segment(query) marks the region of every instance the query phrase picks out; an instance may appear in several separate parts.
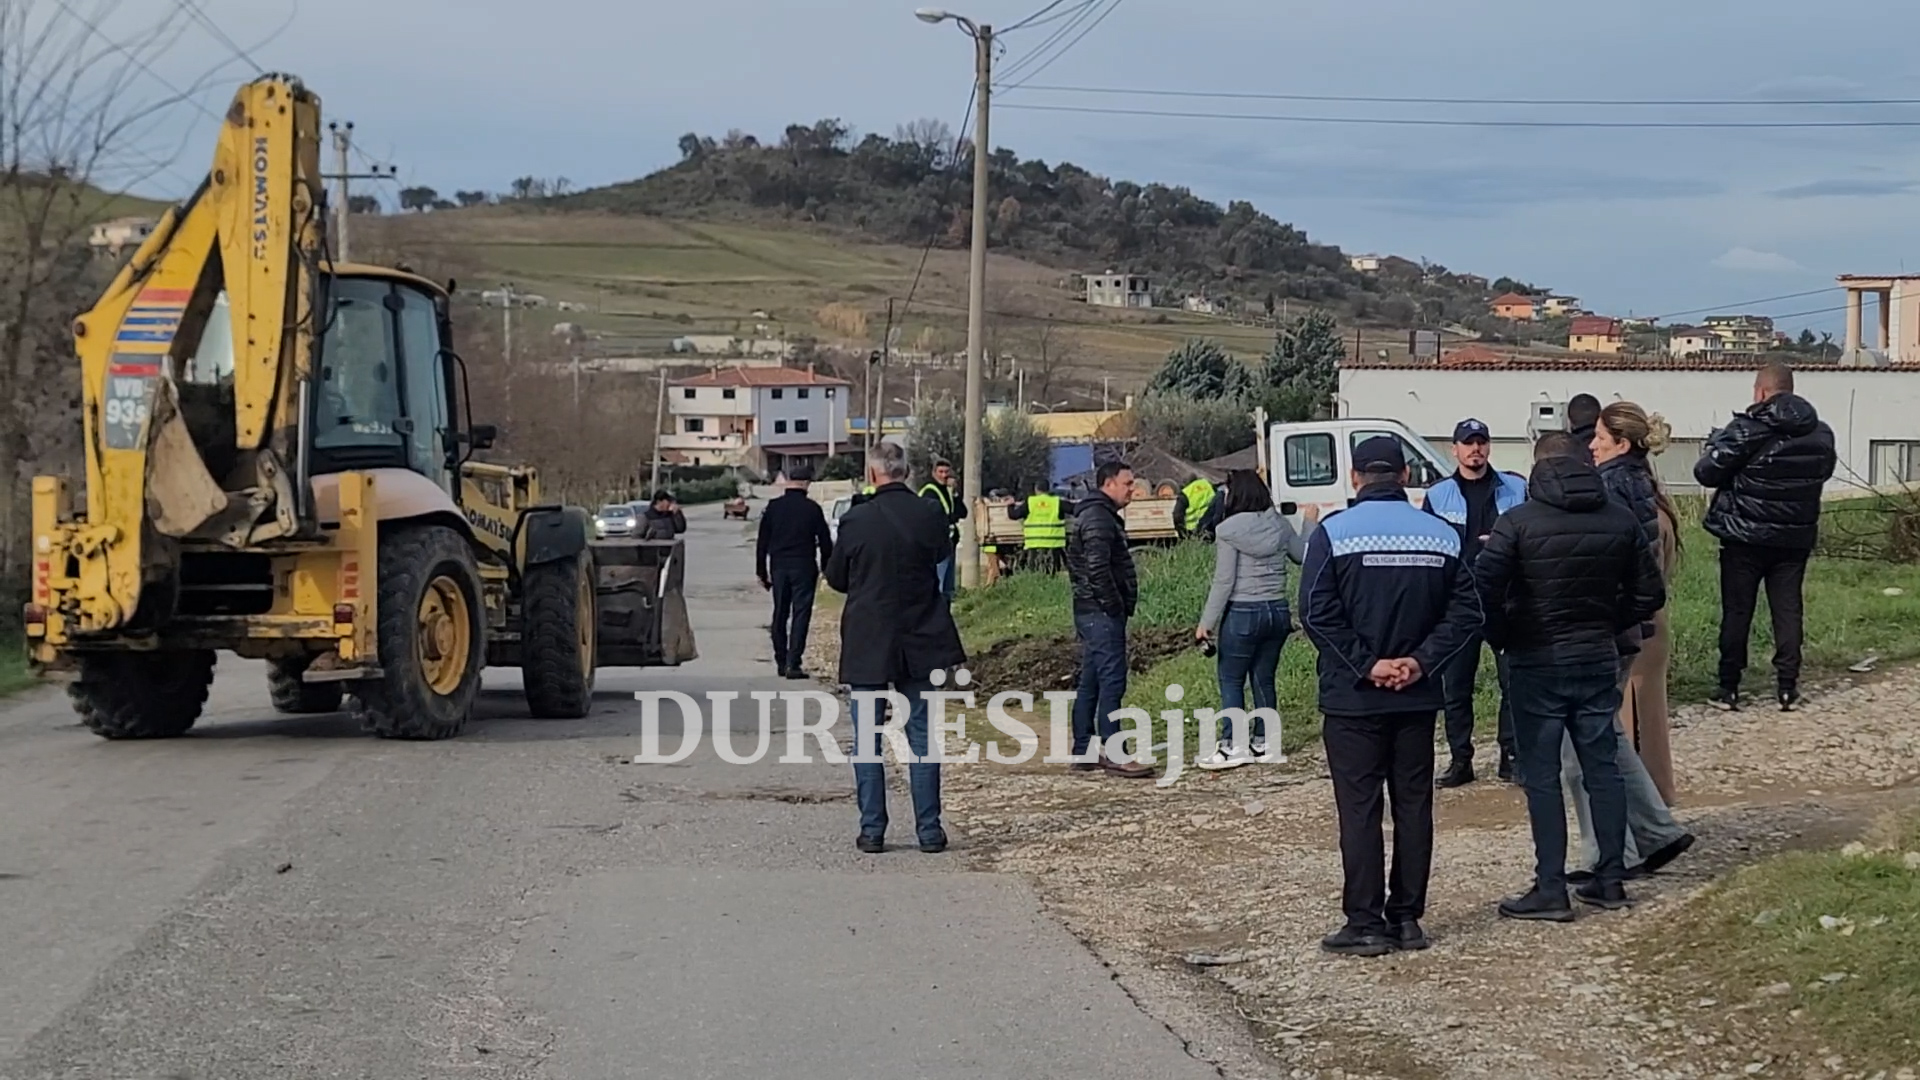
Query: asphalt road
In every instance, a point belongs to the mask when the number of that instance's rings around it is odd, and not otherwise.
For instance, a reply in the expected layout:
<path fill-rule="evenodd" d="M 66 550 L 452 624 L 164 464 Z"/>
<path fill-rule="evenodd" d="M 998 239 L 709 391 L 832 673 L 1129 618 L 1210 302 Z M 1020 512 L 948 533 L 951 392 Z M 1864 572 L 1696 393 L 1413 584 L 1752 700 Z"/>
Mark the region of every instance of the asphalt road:
<path fill-rule="evenodd" d="M 878 857 L 858 855 L 847 766 L 724 765 L 706 748 L 679 766 L 625 764 L 639 748 L 636 689 L 739 690 L 733 725 L 744 748 L 757 734 L 748 693 L 794 687 L 773 677 L 745 531 L 710 511 L 693 515 L 688 583 L 702 659 L 679 669 L 603 671 L 594 715 L 574 723 L 525 720 L 515 671 L 489 672 L 480 718 L 460 739 L 420 745 L 364 737 L 345 716 L 277 718 L 267 704 L 262 666 L 226 658 L 201 725 L 179 741 L 108 744 L 77 727 L 62 695 L 41 690 L 0 710 L 0 1077 L 174 1080 L 479 1076 L 597 1078 L 1099 1077 L 1172 1079 L 1220 1075 L 1047 916 L 1021 880 L 965 871 L 966 821 L 950 822 L 956 849 L 931 857 L 904 845 Z M 894 791 L 895 845 L 912 840 L 904 790 Z"/>

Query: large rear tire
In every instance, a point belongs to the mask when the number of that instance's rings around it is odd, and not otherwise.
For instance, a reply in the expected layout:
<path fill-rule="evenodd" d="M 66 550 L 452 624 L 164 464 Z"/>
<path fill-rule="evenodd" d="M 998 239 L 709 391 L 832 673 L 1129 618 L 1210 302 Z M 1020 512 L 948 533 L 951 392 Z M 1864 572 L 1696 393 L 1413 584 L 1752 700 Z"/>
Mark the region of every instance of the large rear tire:
<path fill-rule="evenodd" d="M 288 714 L 320 714 L 338 712 L 343 706 L 344 689 L 341 683 L 305 683 L 302 677 L 312 662 L 312 657 L 303 657 L 269 660 L 269 686 L 272 703 L 276 710 Z"/>
<path fill-rule="evenodd" d="M 434 740 L 457 736 L 470 717 L 485 664 L 485 630 L 480 577 L 474 556 L 464 537 L 446 526 L 403 526 L 381 539 L 379 552 L 378 653 L 384 678 L 354 684 L 355 714 L 364 729 L 384 738 Z"/>
<path fill-rule="evenodd" d="M 85 726 L 99 736 L 112 740 L 178 737 L 192 728 L 203 710 L 213 677 L 215 654 L 210 650 L 168 650 L 152 652 L 108 653 L 81 657 L 77 679 L 67 688 L 74 708 Z"/>
<path fill-rule="evenodd" d="M 532 717 L 546 719 L 575 719 L 587 716 L 591 707 L 595 672 L 597 623 L 595 567 L 590 549 L 566 559 L 529 568 L 524 578 L 522 651 L 523 687 Z"/>

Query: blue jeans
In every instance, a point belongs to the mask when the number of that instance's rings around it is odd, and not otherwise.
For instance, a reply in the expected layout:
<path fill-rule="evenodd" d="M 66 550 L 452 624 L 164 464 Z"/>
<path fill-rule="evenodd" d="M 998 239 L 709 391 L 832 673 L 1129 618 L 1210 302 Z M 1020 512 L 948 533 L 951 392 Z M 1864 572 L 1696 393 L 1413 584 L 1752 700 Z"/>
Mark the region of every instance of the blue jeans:
<path fill-rule="evenodd" d="M 1565 893 L 1567 848 L 1566 809 L 1560 785 L 1560 754 L 1563 737 L 1570 737 L 1579 761 L 1594 822 L 1594 837 L 1599 851 L 1594 877 L 1605 884 L 1623 880 L 1626 798 L 1618 760 L 1614 724 L 1621 699 L 1617 663 L 1552 667 L 1510 666 L 1510 690 L 1515 731 L 1536 856 L 1536 887 L 1547 893 Z"/>
<path fill-rule="evenodd" d="M 940 765 L 925 761 L 928 749 L 928 706 L 924 695 L 932 690 L 932 683 L 922 680 L 894 684 L 892 688 L 908 699 L 911 708 L 904 724 L 908 745 L 917 761 L 908 766 L 909 785 L 916 822 L 916 837 L 922 842 L 945 838 L 941 825 Z M 854 763 L 857 799 L 860 816 L 860 836 L 883 838 L 888 822 L 885 764 L 878 762 Z M 884 699 L 873 699 L 874 716 L 872 745 L 858 747 L 858 724 L 855 725 L 855 755 L 880 753 L 882 738 L 879 729 L 889 723 L 888 707 Z M 887 686 L 861 685 L 850 687 L 854 692 L 887 690 Z M 854 708 L 861 709 L 864 704 L 856 698 Z"/>
<path fill-rule="evenodd" d="M 1277 709 L 1277 669 L 1282 649 L 1291 629 L 1289 608 L 1284 600 L 1229 603 L 1222 620 L 1217 645 L 1216 665 L 1222 709 L 1246 709 L 1246 683 L 1251 678 L 1254 709 Z M 1265 716 L 1254 714 L 1249 721 L 1251 739 L 1265 740 Z M 1230 724 L 1224 717 L 1219 724 L 1221 741 L 1231 738 Z"/>
<path fill-rule="evenodd" d="M 1076 612 L 1074 616 L 1075 631 L 1081 646 L 1080 678 L 1073 710 L 1073 756 L 1083 754 L 1096 731 L 1102 744 L 1120 729 L 1111 714 L 1121 706 L 1127 688 L 1127 619 L 1098 612 Z"/>
<path fill-rule="evenodd" d="M 1616 754 L 1626 795 L 1626 830 L 1622 860 L 1627 868 L 1639 867 L 1647 856 L 1678 841 L 1687 831 L 1678 824 L 1616 717 L 1614 729 L 1617 743 Z M 1576 865 L 1589 870 L 1597 863 L 1598 852 L 1590 808 L 1581 787 L 1583 774 L 1570 739 L 1563 742 L 1561 761 L 1563 793 L 1573 806 L 1580 835 L 1580 855 Z M 1631 660 L 1622 662 L 1619 678 L 1623 688 L 1630 674 Z"/>
<path fill-rule="evenodd" d="M 948 598 L 952 598 L 955 594 L 957 586 L 957 568 L 956 553 L 951 551 L 948 556 L 938 564 L 936 571 L 940 589 Z"/>

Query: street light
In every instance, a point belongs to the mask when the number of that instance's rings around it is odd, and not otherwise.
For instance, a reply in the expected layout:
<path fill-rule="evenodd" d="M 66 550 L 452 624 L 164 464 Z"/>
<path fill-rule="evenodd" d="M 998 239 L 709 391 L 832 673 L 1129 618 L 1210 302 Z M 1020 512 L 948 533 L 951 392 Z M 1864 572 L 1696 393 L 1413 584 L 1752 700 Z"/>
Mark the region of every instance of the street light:
<path fill-rule="evenodd" d="M 960 585 L 972 588 L 978 583 L 980 560 L 975 519 L 981 496 L 984 361 L 983 356 L 987 229 L 989 125 L 993 28 L 935 7 L 916 10 L 916 18 L 933 25 L 952 20 L 975 44 L 976 85 L 975 90 L 973 206 L 969 289 L 968 352 L 964 409 L 964 445 L 962 469 L 962 500 L 969 513 L 960 523 L 960 541 L 957 556 Z"/>

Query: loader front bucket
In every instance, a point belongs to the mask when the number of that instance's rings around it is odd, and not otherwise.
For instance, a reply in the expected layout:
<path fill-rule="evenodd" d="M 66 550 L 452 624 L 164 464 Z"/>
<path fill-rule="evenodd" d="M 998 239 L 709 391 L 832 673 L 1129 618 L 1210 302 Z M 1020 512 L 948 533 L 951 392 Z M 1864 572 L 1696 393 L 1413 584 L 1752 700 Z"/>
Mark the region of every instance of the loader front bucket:
<path fill-rule="evenodd" d="M 597 577 L 598 631 L 596 667 L 675 666 L 698 657 L 683 590 L 685 545 L 683 541 L 601 539 L 591 545 Z"/>

